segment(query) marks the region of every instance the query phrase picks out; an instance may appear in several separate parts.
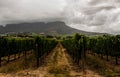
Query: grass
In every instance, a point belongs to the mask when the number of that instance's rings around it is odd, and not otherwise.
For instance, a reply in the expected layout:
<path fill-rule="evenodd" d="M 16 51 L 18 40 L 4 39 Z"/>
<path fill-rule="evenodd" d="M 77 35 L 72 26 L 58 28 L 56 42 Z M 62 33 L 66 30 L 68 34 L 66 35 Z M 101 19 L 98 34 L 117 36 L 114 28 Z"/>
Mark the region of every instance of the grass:
<path fill-rule="evenodd" d="M 56 51 L 53 57 L 53 64 L 57 64 L 57 63 L 58 51 Z"/>
<path fill-rule="evenodd" d="M 92 70 L 96 70 L 99 74 L 105 75 L 106 70 L 106 66 L 104 62 L 103 62 L 97 58 L 94 57 L 90 55 L 87 55 L 87 64 L 92 68 L 94 69 Z"/>
<path fill-rule="evenodd" d="M 71 77 L 69 75 L 70 71 L 68 66 L 52 66 L 54 67 L 50 67 L 48 72 L 51 74 L 54 74 L 54 77 Z"/>
<path fill-rule="evenodd" d="M 120 77 L 120 72 L 118 73 L 111 69 L 106 63 L 106 62 L 103 61 L 97 57 L 91 55 L 87 55 L 86 61 L 88 66 L 92 69 L 99 73 L 100 74 L 106 77 Z"/>
<path fill-rule="evenodd" d="M 71 77 L 69 75 L 63 74 L 55 74 L 54 77 Z"/>
<path fill-rule="evenodd" d="M 63 60 L 64 56 L 61 56 L 64 54 L 60 52 L 60 48 L 57 47 L 55 50 L 55 52 L 51 60 L 52 60 L 52 64 L 50 66 L 48 70 L 48 74 L 49 73 L 53 75 L 55 76 L 53 77 L 71 77 L 69 75 L 70 71 L 70 67 L 67 65 L 65 65 Z M 62 65 L 61 63 L 62 61 Z"/>
<path fill-rule="evenodd" d="M 70 71 L 68 66 L 52 66 L 54 67 L 50 67 L 49 72 L 49 73 L 58 74 L 68 74 L 69 72 Z"/>
<path fill-rule="evenodd" d="M 28 55 L 30 56 L 27 55 L 26 61 L 24 57 L 21 58 L 13 62 L 13 61 L 9 63 L 4 66 L 4 64 L 1 68 L 0 66 L 0 73 L 7 73 L 18 72 L 18 71 L 30 68 L 30 69 L 34 69 L 35 65 L 35 62 L 34 55 Z"/>

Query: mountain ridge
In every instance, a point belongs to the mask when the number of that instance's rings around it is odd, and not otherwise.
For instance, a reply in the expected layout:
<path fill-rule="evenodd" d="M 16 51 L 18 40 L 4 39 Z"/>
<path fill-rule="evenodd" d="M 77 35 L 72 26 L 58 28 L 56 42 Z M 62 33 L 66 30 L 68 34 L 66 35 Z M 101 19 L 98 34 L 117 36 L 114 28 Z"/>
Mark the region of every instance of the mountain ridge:
<path fill-rule="evenodd" d="M 7 24 L 5 27 L 1 26 L 0 27 L 0 33 L 4 33 L 17 32 L 27 32 L 42 33 L 52 35 L 52 34 L 56 34 L 69 35 L 76 33 L 78 33 L 88 35 L 102 35 L 106 33 L 102 33 L 90 32 L 84 31 L 72 28 L 66 25 L 65 23 L 60 21 L 55 21 L 57 22 L 47 22 L 49 23 L 42 22 L 38 22 L 26 23 L 12 24 Z"/>

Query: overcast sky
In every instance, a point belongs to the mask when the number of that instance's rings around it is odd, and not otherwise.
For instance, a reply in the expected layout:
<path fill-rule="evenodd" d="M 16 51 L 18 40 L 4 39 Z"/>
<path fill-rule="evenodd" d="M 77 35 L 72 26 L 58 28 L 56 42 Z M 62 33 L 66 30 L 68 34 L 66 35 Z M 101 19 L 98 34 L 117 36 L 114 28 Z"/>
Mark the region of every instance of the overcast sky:
<path fill-rule="evenodd" d="M 63 21 L 69 26 L 82 30 L 96 32 L 103 32 L 119 34 L 120 32 L 120 0 L 0 0 L 0 25 L 3 25 L 13 23 L 31 22 L 35 22 L 42 21 L 46 22 L 57 21 Z"/>

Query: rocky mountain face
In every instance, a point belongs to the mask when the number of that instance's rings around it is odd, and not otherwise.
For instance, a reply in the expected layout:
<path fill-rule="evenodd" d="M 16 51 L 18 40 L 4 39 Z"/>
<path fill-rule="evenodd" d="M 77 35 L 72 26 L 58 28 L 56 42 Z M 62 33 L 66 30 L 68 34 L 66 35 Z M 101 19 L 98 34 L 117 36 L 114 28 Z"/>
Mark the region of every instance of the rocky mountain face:
<path fill-rule="evenodd" d="M 42 22 L 26 23 L 12 24 L 7 24 L 5 27 L 1 26 L 0 27 L 0 33 L 4 33 L 17 32 L 27 32 L 42 33 L 51 35 L 54 34 L 69 35 L 76 33 L 79 33 L 87 35 L 102 35 L 103 33 L 88 32 L 80 30 L 75 29 L 68 26 L 63 22 L 55 21 L 57 22 L 50 22 L 46 23 Z"/>

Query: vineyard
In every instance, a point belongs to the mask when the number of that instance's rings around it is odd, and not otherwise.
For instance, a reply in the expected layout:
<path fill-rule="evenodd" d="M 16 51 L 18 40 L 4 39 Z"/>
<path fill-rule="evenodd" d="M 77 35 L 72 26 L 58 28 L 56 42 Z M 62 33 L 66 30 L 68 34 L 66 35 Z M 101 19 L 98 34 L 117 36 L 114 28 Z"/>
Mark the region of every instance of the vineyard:
<path fill-rule="evenodd" d="M 26 57 L 28 53 L 32 53 L 35 54 L 36 62 L 36 67 L 38 67 L 40 63 L 39 61 L 41 60 L 38 60 L 43 58 L 50 53 L 50 52 L 56 45 L 57 43 L 58 42 L 52 39 L 48 39 L 44 37 L 35 37 L 27 38 L 29 37 L 22 38 L 18 37 L 20 38 L 10 37 L 0 37 L 0 66 L 3 65 L 2 62 L 2 58 L 6 57 L 7 55 L 7 59 L 6 63 L 9 63 L 10 61 L 10 56 L 13 55 L 14 55 L 14 60 L 15 60 L 17 56 L 16 56 L 17 54 L 19 59 L 22 54 L 25 58 Z"/>
<path fill-rule="evenodd" d="M 95 55 L 101 56 L 101 60 L 105 55 L 106 57 L 107 62 L 109 59 L 108 57 L 110 56 L 111 57 L 115 57 L 116 65 L 118 64 L 118 59 L 120 56 L 120 37 L 119 35 L 115 36 L 107 36 L 107 35 L 95 37 L 87 37 L 83 35 L 75 34 L 77 35 L 73 36 L 73 38 L 69 38 L 64 40 L 63 42 L 63 46 L 65 46 L 69 52 L 68 52 L 77 64 L 79 64 L 80 59 L 82 58 L 86 58 L 86 53 L 89 53 Z"/>
<path fill-rule="evenodd" d="M 2 37 L 1 35 L 0 39 L 0 72 L 2 73 L 6 72 L 4 73 L 15 72 L 13 71 L 8 71 L 10 72 L 2 71 L 1 69 L 4 67 L 10 66 L 10 62 L 15 64 L 16 61 L 21 61 L 23 60 L 23 70 L 30 69 L 29 64 L 33 64 L 32 65 L 36 70 L 39 69 L 39 74 L 43 71 L 45 71 L 45 74 L 48 70 L 47 75 L 42 75 L 40 76 L 39 75 L 29 76 L 31 73 L 30 74 L 27 72 L 26 76 L 13 76 L 15 77 L 84 77 L 82 76 L 91 77 L 120 77 L 120 35 L 112 36 L 108 35 L 98 36 L 88 36 L 77 34 L 76 34 L 72 36 L 61 37 L 63 36 L 57 37 L 38 36 L 32 37 Z M 43 66 L 45 70 L 42 70 L 41 69 Z M 11 67 L 13 68 L 15 67 L 11 64 Z M 2 76 L 5 77 L 12 77 L 10 76 Z M 30 59 L 27 58 L 29 57 Z"/>

